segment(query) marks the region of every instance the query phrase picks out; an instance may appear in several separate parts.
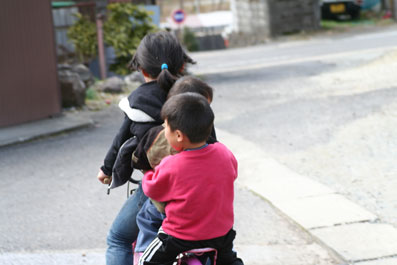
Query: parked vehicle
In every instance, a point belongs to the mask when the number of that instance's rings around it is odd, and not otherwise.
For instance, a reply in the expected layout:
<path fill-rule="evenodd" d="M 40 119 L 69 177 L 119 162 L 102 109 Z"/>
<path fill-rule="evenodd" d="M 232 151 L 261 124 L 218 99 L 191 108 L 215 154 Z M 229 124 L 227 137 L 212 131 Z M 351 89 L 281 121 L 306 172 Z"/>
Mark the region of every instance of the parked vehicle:
<path fill-rule="evenodd" d="M 367 10 L 380 11 L 382 7 L 382 5 L 381 0 L 363 0 L 361 6 L 361 10 Z"/>
<path fill-rule="evenodd" d="M 334 19 L 338 20 L 345 19 L 358 19 L 360 15 L 361 7 L 363 0 L 320 0 L 322 19 Z"/>

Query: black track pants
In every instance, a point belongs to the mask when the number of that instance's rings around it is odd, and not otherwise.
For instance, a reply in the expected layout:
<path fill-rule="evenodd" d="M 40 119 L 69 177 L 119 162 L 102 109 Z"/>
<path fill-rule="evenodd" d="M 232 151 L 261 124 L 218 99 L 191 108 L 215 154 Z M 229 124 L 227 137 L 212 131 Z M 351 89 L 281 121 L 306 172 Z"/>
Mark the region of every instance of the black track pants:
<path fill-rule="evenodd" d="M 236 252 L 232 251 L 233 245 L 233 241 L 237 233 L 232 229 L 224 236 L 208 240 L 196 241 L 189 241 L 178 239 L 167 234 L 160 228 L 159 232 L 157 236 L 148 247 L 143 254 L 139 264 L 142 265 L 172 265 L 178 254 L 192 249 L 203 248 L 213 248 L 218 251 L 218 255 L 216 263 L 218 265 L 244 265 L 241 259 L 237 258 Z"/>

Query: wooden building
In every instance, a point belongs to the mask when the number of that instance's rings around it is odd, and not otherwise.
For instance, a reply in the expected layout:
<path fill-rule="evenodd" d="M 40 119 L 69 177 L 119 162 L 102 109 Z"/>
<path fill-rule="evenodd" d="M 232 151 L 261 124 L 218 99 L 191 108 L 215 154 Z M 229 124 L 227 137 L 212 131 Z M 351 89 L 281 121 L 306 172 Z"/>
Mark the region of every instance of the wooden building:
<path fill-rule="evenodd" d="M 61 112 L 61 105 L 60 90 L 57 78 L 57 67 L 53 25 L 50 0 L 31 1 L 27 0 L 11 0 L 9 1 L 1 1 L 0 16 L 0 127 L 8 126 L 53 116 Z"/>

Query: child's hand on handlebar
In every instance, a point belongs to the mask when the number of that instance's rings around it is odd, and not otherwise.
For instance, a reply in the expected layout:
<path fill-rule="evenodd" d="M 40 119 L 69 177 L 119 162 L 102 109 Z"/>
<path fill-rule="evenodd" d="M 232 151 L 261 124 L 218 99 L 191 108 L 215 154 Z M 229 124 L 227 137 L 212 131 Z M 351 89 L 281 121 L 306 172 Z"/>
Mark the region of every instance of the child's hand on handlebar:
<path fill-rule="evenodd" d="M 106 175 L 101 169 L 100 169 L 98 173 L 97 178 L 101 183 L 105 184 L 109 184 L 111 181 L 111 177 Z"/>

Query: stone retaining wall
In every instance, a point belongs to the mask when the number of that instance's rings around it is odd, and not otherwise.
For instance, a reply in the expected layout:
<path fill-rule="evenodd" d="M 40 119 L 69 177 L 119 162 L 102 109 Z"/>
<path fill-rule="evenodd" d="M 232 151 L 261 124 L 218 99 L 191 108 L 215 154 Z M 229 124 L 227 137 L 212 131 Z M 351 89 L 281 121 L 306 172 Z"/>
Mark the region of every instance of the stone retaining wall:
<path fill-rule="evenodd" d="M 263 42 L 270 37 L 294 32 L 315 30 L 319 28 L 320 24 L 320 11 L 319 0 L 231 0 L 231 8 L 233 12 L 234 23 L 233 25 L 234 33 L 231 37 L 232 46 L 236 42 L 251 44 L 248 42 Z"/>
<path fill-rule="evenodd" d="M 320 28 L 320 6 L 318 0 L 268 0 L 269 4 L 270 29 L 271 35 L 275 36 L 277 35 L 294 32 L 314 30 Z"/>

